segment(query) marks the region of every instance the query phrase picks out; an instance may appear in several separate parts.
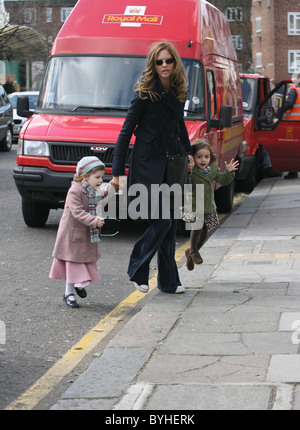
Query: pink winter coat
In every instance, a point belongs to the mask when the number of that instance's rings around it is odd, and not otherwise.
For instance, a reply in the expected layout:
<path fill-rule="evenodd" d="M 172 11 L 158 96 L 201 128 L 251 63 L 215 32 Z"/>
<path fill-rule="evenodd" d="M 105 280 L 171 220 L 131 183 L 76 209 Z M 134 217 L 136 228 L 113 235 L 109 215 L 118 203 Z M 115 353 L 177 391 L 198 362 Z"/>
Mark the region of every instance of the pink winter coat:
<path fill-rule="evenodd" d="M 97 217 L 89 214 L 88 203 L 88 194 L 86 189 L 82 186 L 80 182 L 73 182 L 71 187 L 68 192 L 66 200 L 63 214 L 60 221 L 55 244 L 52 256 L 55 258 L 67 261 L 79 263 L 85 263 L 96 262 L 100 257 L 98 242 L 91 244 L 90 233 L 90 227 L 97 228 Z M 114 192 L 114 187 L 109 183 L 105 190 L 110 194 Z"/>

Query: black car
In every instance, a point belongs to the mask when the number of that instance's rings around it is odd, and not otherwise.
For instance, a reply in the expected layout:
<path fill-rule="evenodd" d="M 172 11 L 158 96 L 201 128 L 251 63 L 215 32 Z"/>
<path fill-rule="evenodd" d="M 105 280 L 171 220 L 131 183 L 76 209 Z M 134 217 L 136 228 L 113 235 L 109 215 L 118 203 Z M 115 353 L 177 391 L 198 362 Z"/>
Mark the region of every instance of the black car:
<path fill-rule="evenodd" d="M 13 108 L 3 87 L 0 84 L 0 151 L 10 151 L 12 145 L 13 127 L 14 123 L 13 118 Z"/>

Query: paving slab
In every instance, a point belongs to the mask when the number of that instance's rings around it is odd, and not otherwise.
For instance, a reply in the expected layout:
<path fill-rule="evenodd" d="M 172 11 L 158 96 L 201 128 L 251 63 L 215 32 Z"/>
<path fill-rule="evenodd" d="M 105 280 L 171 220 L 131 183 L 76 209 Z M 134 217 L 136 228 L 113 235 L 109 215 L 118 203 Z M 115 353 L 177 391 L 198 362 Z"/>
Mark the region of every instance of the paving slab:
<path fill-rule="evenodd" d="M 174 404 L 176 404 L 176 410 L 265 410 L 269 409 L 272 402 L 275 390 L 273 386 L 265 386 L 241 385 L 237 384 L 229 385 L 214 385 L 188 384 L 182 385 L 173 384 L 169 385 L 157 386 L 149 402 L 146 407 L 147 410 L 170 410 L 174 409 Z"/>
<path fill-rule="evenodd" d="M 219 356 L 176 354 L 168 354 L 160 353 L 155 355 L 139 376 L 138 381 L 149 382 L 153 384 L 169 384 L 170 382 L 179 384 L 194 383 L 217 383 L 233 382 L 237 383 L 242 382 L 256 383 L 265 381 L 267 371 L 267 367 L 270 359 L 270 355 Z"/>
<path fill-rule="evenodd" d="M 126 387 L 129 385 L 148 359 L 153 351 L 151 348 L 106 348 L 100 356 L 96 358 L 84 373 L 72 385 L 62 396 L 62 400 L 71 399 L 95 399 L 118 398 Z"/>
<path fill-rule="evenodd" d="M 300 355 L 298 354 L 291 355 L 285 354 L 272 355 L 268 370 L 267 377 L 267 381 L 270 381 L 278 383 L 300 383 Z"/>

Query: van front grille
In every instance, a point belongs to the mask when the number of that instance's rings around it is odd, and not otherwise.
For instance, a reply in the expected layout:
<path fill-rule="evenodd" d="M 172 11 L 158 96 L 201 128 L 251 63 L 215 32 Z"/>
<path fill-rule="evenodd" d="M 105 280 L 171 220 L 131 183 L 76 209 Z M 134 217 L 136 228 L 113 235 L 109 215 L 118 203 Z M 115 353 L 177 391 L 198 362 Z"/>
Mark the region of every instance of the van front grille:
<path fill-rule="evenodd" d="M 71 143 L 49 142 L 50 152 L 50 157 L 51 161 L 55 164 L 76 165 L 78 161 L 82 158 L 86 156 L 96 156 L 108 167 L 112 165 L 114 150 L 115 146 L 108 144 L 91 144 L 75 143 Z M 126 163 L 126 167 L 128 167 L 130 162 L 131 157 L 132 147 L 130 146 L 127 152 Z"/>

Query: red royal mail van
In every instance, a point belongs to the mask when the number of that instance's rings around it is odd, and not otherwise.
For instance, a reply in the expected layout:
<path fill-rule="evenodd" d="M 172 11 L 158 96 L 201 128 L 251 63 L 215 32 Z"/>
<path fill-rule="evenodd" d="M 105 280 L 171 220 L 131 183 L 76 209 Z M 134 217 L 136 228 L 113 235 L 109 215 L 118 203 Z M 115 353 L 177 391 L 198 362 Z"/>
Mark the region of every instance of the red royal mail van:
<path fill-rule="evenodd" d="M 273 89 L 258 106 L 255 118 L 255 131 L 259 144 L 267 150 L 271 159 L 273 171 L 284 172 L 296 172 L 300 171 L 300 121 L 292 116 L 283 113 L 282 108 L 289 92 L 290 88 L 296 86 L 290 81 L 282 81 L 273 88 Z"/>
<path fill-rule="evenodd" d="M 257 181 L 262 175 L 261 169 L 262 165 L 262 157 L 270 156 L 272 166 L 272 170 L 278 172 L 289 171 L 293 172 L 300 171 L 300 155 L 299 151 L 300 143 L 300 121 L 293 121 L 291 117 L 283 115 L 282 108 L 292 82 L 290 81 L 281 82 L 275 87 L 268 77 L 257 74 L 240 74 L 241 79 L 243 99 L 244 119 L 244 143 L 247 148 L 244 154 L 244 168 L 242 174 L 239 176 L 237 185 L 239 190 L 246 191 L 252 191 Z"/>
<path fill-rule="evenodd" d="M 241 191 L 251 192 L 255 186 L 260 176 L 261 176 L 262 148 L 258 140 L 257 131 L 255 127 L 255 118 L 258 106 L 267 96 L 274 87 L 274 86 L 269 78 L 258 74 L 240 74 L 242 88 L 244 120 L 244 143 L 245 147 L 243 171 L 241 173 L 238 178 L 237 184 L 237 188 Z"/>
<path fill-rule="evenodd" d="M 236 55 L 226 17 L 211 4 L 203 0 L 146 0 L 134 6 L 126 0 L 112 0 L 108 2 L 96 0 L 79 0 L 55 40 L 47 66 L 37 106 L 33 116 L 28 110 L 26 99 L 19 100 L 19 112 L 30 117 L 23 127 L 19 137 L 17 163 L 13 173 L 16 185 L 22 197 L 23 220 L 30 226 L 41 226 L 46 222 L 50 209 L 63 207 L 67 191 L 70 186 L 77 161 L 84 156 L 96 154 L 106 165 L 105 182 L 110 180 L 114 147 L 133 95 L 133 86 L 144 70 L 149 46 L 159 40 L 168 40 L 174 44 L 183 60 L 189 79 L 189 96 L 185 108 L 185 120 L 191 140 L 206 136 L 217 155 L 220 168 L 224 168 L 225 161 L 242 157 L 243 123 L 242 95 Z M 233 183 L 216 191 L 216 200 L 220 211 L 231 211 L 234 188 Z M 134 143 L 133 137 L 127 157 L 128 167 Z"/>

